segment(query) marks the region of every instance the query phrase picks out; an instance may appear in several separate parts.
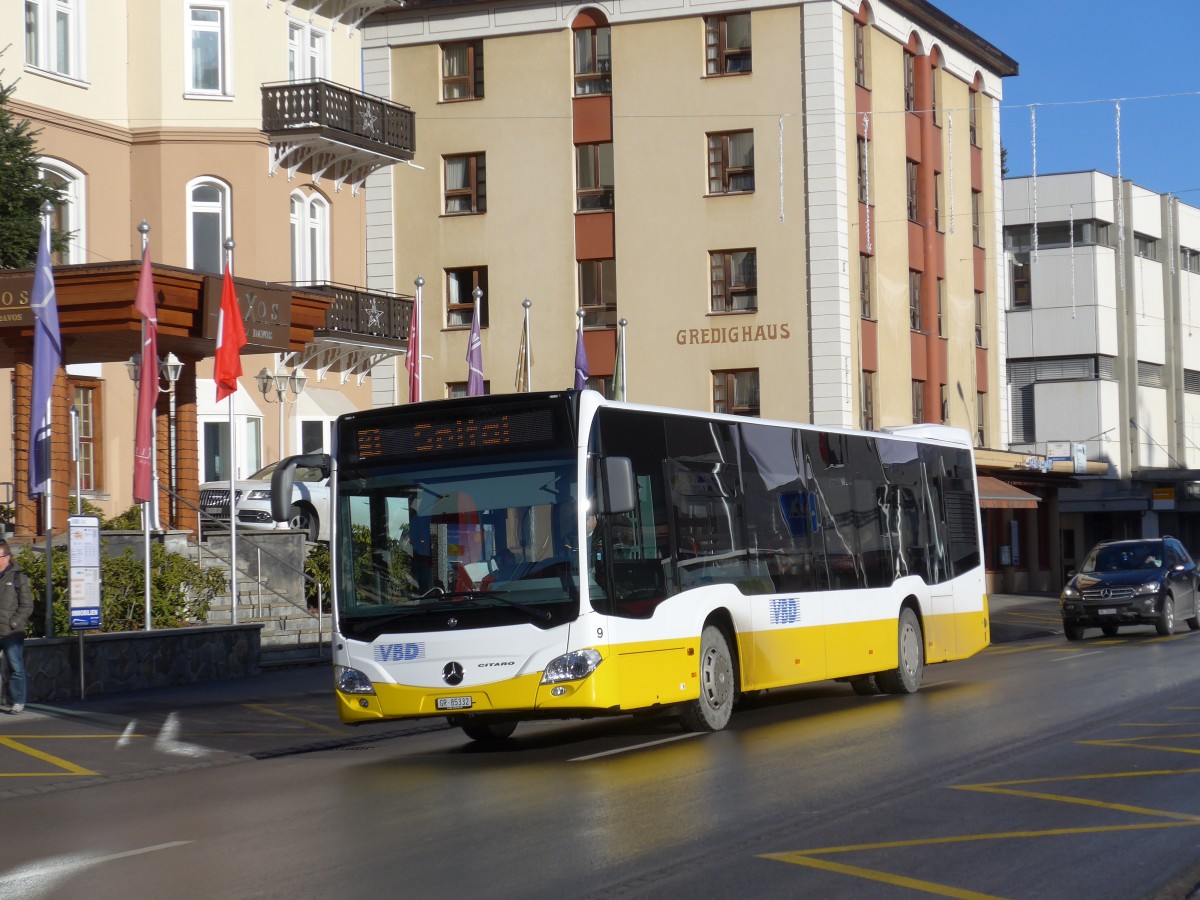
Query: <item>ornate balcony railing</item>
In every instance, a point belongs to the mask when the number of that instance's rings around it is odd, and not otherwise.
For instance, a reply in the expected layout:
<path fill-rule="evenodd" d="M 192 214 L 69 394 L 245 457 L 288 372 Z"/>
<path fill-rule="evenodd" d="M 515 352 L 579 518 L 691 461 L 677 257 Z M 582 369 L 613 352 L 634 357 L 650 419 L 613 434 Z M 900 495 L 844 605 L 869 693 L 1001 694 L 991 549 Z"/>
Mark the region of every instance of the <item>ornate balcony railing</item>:
<path fill-rule="evenodd" d="M 322 283 L 297 285 L 303 290 L 335 297 L 326 315 L 326 331 L 407 342 L 413 301 L 411 296 L 334 283 Z"/>
<path fill-rule="evenodd" d="M 266 84 L 262 85 L 263 113 L 262 131 L 286 140 L 303 131 L 314 132 L 338 141 L 373 151 L 394 160 L 411 160 L 415 151 L 414 115 L 411 109 L 376 96 L 359 93 L 337 84 L 320 79 Z"/>

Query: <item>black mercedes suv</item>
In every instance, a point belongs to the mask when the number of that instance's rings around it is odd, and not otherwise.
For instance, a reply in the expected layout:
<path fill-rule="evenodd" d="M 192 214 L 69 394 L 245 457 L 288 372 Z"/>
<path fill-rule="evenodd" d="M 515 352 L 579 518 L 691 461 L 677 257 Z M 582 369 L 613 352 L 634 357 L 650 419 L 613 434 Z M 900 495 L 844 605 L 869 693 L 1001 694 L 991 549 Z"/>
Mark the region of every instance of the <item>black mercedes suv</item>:
<path fill-rule="evenodd" d="M 1080 641 L 1087 627 L 1099 627 L 1106 636 L 1115 635 L 1121 625 L 1154 624 L 1159 635 L 1170 635 L 1174 630 L 1177 616 L 1185 616 L 1191 630 L 1200 629 L 1200 592 L 1197 588 L 1197 565 L 1177 538 L 1165 537 L 1100 542 L 1092 549 L 1078 572 L 1072 572 L 1060 595 L 1060 604 L 1065 636 L 1070 641 Z"/>

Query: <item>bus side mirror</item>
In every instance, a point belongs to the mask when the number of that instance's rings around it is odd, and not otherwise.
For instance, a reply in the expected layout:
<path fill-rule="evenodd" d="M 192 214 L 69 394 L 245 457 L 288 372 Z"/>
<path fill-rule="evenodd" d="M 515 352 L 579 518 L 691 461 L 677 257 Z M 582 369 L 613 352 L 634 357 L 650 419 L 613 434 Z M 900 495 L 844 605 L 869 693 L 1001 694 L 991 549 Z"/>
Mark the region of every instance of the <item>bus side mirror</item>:
<path fill-rule="evenodd" d="M 271 476 L 271 511 L 273 520 L 277 522 L 289 522 L 292 502 L 292 492 L 296 467 L 301 466 L 319 468 L 327 478 L 331 470 L 331 459 L 329 455 L 317 453 L 291 456 L 282 459 Z"/>
<path fill-rule="evenodd" d="M 597 511 L 602 514 L 619 514 L 632 512 L 636 507 L 636 489 L 631 460 L 626 457 L 607 457 L 602 460 L 603 472 L 600 481 L 601 489 L 599 501 L 601 508 Z"/>

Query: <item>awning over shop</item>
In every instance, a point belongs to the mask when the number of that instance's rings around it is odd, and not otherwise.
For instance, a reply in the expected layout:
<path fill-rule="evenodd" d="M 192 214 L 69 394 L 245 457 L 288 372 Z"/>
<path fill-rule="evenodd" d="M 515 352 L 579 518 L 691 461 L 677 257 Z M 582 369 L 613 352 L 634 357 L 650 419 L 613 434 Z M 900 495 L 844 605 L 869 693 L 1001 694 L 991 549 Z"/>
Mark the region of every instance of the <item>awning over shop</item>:
<path fill-rule="evenodd" d="M 1039 497 L 991 476 L 979 475 L 977 479 L 979 495 L 979 507 L 984 508 L 1015 509 L 1035 509 L 1040 501 Z"/>

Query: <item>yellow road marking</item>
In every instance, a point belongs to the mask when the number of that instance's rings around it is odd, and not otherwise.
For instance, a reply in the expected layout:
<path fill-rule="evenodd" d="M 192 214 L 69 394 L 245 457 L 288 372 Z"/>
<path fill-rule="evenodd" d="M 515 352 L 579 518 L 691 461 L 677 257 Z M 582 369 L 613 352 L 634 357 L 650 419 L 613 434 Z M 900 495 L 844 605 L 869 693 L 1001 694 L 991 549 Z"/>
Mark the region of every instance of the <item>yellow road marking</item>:
<path fill-rule="evenodd" d="M 769 854 L 764 857 L 790 863 L 852 876 L 962 900 L 1000 900 L 992 895 L 962 890 L 948 886 L 874 870 L 823 860 L 815 859 L 792 853 Z"/>
<path fill-rule="evenodd" d="M 314 721 L 282 712 L 260 704 L 242 704 L 247 708 L 267 714 L 276 716 L 283 719 L 300 723 L 319 731 L 340 736 L 345 734 L 345 732 Z"/>
<path fill-rule="evenodd" d="M 98 773 L 69 762 L 63 759 L 36 749 L 10 737 L 0 737 L 0 744 L 52 765 L 56 766 L 70 774 L 77 775 L 94 775 Z M 39 773 L 18 773 L 0 772 L 0 777 L 33 777 L 62 774 L 57 772 Z"/>
<path fill-rule="evenodd" d="M 956 789 L 1021 797 L 1058 802 L 1140 815 L 1156 816 L 1182 820 L 1189 823 L 1200 824 L 1200 816 L 1139 807 L 1124 804 L 1112 803 L 1066 795 L 1028 791 L 984 785 L 967 785 L 965 786 L 955 786 Z"/>

